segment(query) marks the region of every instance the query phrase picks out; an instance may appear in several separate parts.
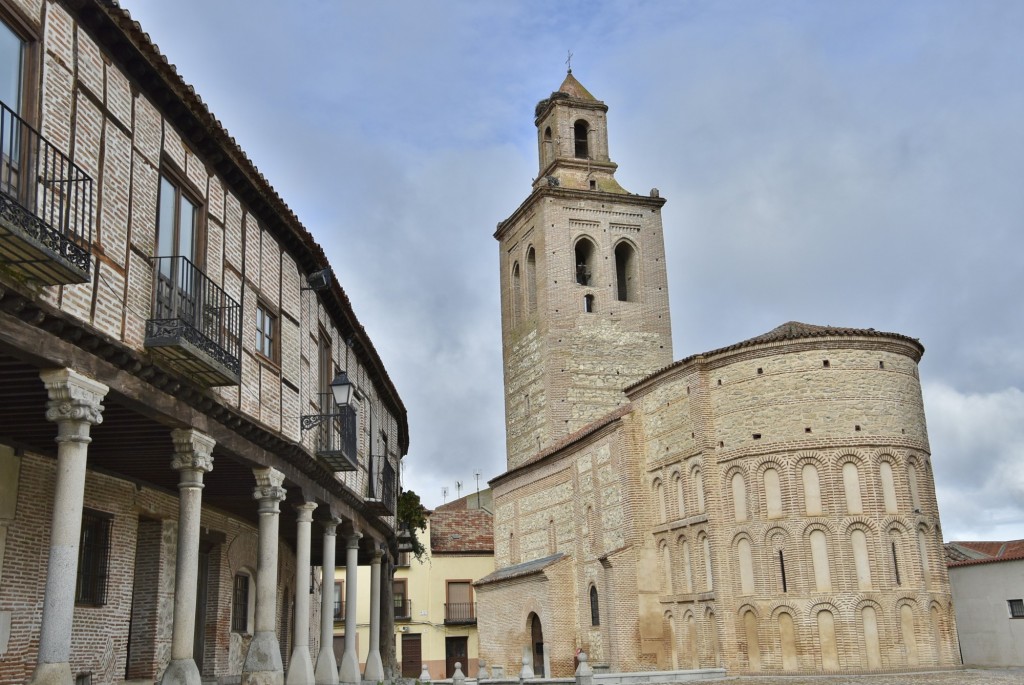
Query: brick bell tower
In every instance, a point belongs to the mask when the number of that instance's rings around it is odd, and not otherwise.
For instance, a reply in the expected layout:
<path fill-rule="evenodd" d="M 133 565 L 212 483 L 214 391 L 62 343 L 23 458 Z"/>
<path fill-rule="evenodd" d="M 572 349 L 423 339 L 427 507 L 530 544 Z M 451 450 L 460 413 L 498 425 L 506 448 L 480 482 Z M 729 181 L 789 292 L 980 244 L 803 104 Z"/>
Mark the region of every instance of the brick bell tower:
<path fill-rule="evenodd" d="M 527 199 L 505 220 L 499 223 L 494 237 L 499 240 L 508 469 L 514 468 L 565 436 L 602 417 L 627 401 L 621 389 L 672 361 L 671 330 L 661 213 L 664 201 L 655 189 L 647 196 L 630 194 L 613 177 L 618 166 L 609 159 L 606 115 L 608 108 L 581 85 L 570 71 L 557 91 L 538 103 L 535 110 L 539 155 L 539 174 Z"/>

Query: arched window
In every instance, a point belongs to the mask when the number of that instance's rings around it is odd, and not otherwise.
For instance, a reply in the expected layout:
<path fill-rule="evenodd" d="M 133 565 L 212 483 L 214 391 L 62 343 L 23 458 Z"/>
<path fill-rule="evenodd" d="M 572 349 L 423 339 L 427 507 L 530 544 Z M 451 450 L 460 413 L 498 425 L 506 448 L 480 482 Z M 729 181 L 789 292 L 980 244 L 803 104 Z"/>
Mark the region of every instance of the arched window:
<path fill-rule="evenodd" d="M 705 497 L 703 480 L 701 471 L 697 468 L 693 473 L 693 478 L 695 486 L 698 513 L 705 513 Z"/>
<path fill-rule="evenodd" d="M 693 585 L 690 547 L 688 541 L 683 539 L 681 543 L 681 547 L 683 568 L 683 577 L 685 592 L 689 594 L 693 592 Z"/>
<path fill-rule="evenodd" d="M 596 587 L 592 585 L 589 592 L 590 602 L 591 624 L 593 626 L 600 626 L 600 617 L 598 593 Z"/>
<path fill-rule="evenodd" d="M 760 651 L 756 616 L 751 610 L 747 610 L 743 616 L 743 621 L 744 629 L 747 645 L 747 652 L 750 671 L 756 671 L 760 669 Z"/>
<path fill-rule="evenodd" d="M 583 311 L 586 313 L 594 313 L 594 304 L 595 298 L 593 294 L 588 294 L 584 296 L 584 306 Z"/>
<path fill-rule="evenodd" d="M 826 670 L 837 670 L 839 666 L 837 643 L 835 625 L 835 618 L 830 610 L 822 610 L 817 613 L 817 619 L 819 638 L 819 650 L 821 655 L 822 667 Z"/>
<path fill-rule="evenodd" d="M 637 301 L 637 263 L 636 252 L 628 242 L 622 241 L 615 248 L 617 299 L 621 301 Z"/>
<path fill-rule="evenodd" d="M 871 573 L 867 537 L 865 532 L 860 529 L 854 529 L 851 533 L 851 545 L 853 553 L 855 569 L 859 590 L 871 590 Z"/>
<path fill-rule="evenodd" d="M 918 650 L 916 637 L 914 613 L 913 610 L 909 604 L 903 604 L 900 608 L 900 625 L 903 644 L 908 666 L 914 666 L 918 664 Z"/>
<path fill-rule="evenodd" d="M 585 159 L 589 157 L 588 137 L 589 129 L 589 124 L 584 120 L 580 119 L 575 122 L 574 127 L 574 154 L 576 158 Z"/>
<path fill-rule="evenodd" d="M 917 469 L 914 464 L 909 464 L 907 468 L 908 482 L 911 498 L 912 507 L 915 513 L 919 513 L 921 509 L 921 503 L 919 494 Z"/>
<path fill-rule="evenodd" d="M 519 263 L 515 262 L 512 268 L 512 288 L 511 305 L 510 309 L 513 325 L 518 323 L 519 317 L 519 309 L 521 305 L 521 277 Z"/>
<path fill-rule="evenodd" d="M 865 606 L 861 612 L 863 638 L 864 640 L 869 668 L 880 668 L 882 664 L 877 615 L 875 608 L 871 606 Z"/>
<path fill-rule="evenodd" d="M 683 518 L 686 512 L 685 503 L 684 482 L 681 473 L 676 473 L 674 479 L 678 511 L 679 518 Z"/>
<path fill-rule="evenodd" d="M 737 553 L 740 572 L 741 595 L 749 595 L 754 593 L 755 587 L 753 560 L 751 545 L 749 540 L 745 538 L 741 538 L 737 544 Z"/>
<path fill-rule="evenodd" d="M 737 472 L 732 476 L 731 482 L 734 510 L 734 517 L 737 522 L 745 521 L 747 519 L 746 488 L 744 477 L 741 473 Z"/>
<path fill-rule="evenodd" d="M 713 581 L 711 555 L 710 541 L 702 532 L 701 539 L 703 549 L 705 568 L 705 591 L 712 591 L 714 586 Z"/>
<path fill-rule="evenodd" d="M 832 590 L 830 576 L 827 537 L 823 531 L 819 530 L 813 530 L 810 535 L 811 556 L 815 579 L 816 590 L 820 592 L 827 592 Z"/>
<path fill-rule="evenodd" d="M 848 514 L 859 514 L 863 513 L 862 501 L 861 499 L 858 468 L 856 464 L 852 462 L 845 462 L 842 467 L 843 484 L 847 507 Z"/>
<path fill-rule="evenodd" d="M 667 519 L 666 503 L 664 495 L 664 489 L 660 479 L 655 479 L 653 483 L 653 495 L 657 504 L 658 520 L 659 523 L 664 523 Z"/>
<path fill-rule="evenodd" d="M 574 266 L 577 283 L 585 286 L 592 285 L 594 273 L 596 249 L 592 241 L 586 238 L 580 238 L 575 245 L 574 254 L 575 259 Z"/>
<path fill-rule="evenodd" d="M 796 644 L 795 627 L 791 613 L 786 612 L 780 612 L 777 619 L 782 655 L 783 669 L 787 671 L 797 670 L 799 667 Z"/>
<path fill-rule="evenodd" d="M 662 541 L 660 548 L 662 556 L 664 579 L 664 590 L 666 594 L 670 594 L 674 591 L 672 579 L 673 579 L 673 571 L 671 561 L 671 552 L 667 543 Z"/>
<path fill-rule="evenodd" d="M 812 464 L 804 464 L 802 471 L 802 477 L 804 490 L 806 513 L 812 515 L 822 515 L 822 507 L 819 476 L 817 468 Z"/>
<path fill-rule="evenodd" d="M 927 538 L 924 528 L 918 529 L 918 544 L 922 570 L 924 587 L 928 588 L 931 584 L 931 572 L 927 547 Z"/>
<path fill-rule="evenodd" d="M 526 258 L 526 287 L 527 291 L 526 306 L 526 315 L 531 315 L 535 312 L 537 304 L 536 260 L 534 247 L 528 247 Z"/>
<path fill-rule="evenodd" d="M 770 519 L 780 518 L 783 514 L 780 481 L 778 470 L 774 468 L 769 468 L 764 471 L 763 476 L 764 482 L 767 516 Z"/>
<path fill-rule="evenodd" d="M 887 514 L 897 514 L 898 510 L 893 469 L 891 463 L 887 461 L 882 461 L 879 467 L 885 510 Z"/>

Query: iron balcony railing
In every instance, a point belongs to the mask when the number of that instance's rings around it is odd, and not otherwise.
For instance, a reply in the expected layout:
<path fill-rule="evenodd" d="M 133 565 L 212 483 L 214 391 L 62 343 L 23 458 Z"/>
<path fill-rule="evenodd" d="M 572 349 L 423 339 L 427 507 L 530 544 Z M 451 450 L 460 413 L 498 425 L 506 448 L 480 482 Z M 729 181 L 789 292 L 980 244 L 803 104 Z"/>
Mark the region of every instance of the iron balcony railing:
<path fill-rule="evenodd" d="M 47 284 L 84 282 L 89 280 L 94 198 L 93 181 L 86 173 L 5 104 L 0 101 L 0 251 L 3 261 L 19 265 L 26 273 Z"/>
<path fill-rule="evenodd" d="M 331 392 L 318 394 L 321 414 L 313 417 L 304 417 L 303 421 L 315 418 L 319 422 L 311 422 L 309 427 L 317 427 L 317 438 L 316 454 L 332 471 L 355 471 L 358 467 L 357 442 L 358 432 L 357 414 L 352 406 L 338 406 Z"/>
<path fill-rule="evenodd" d="M 342 599 L 342 601 L 334 601 L 334 613 L 333 618 L 335 622 L 343 622 L 345 619 L 345 603 Z"/>
<path fill-rule="evenodd" d="M 397 479 L 397 473 L 386 455 L 370 456 L 368 469 L 367 492 L 366 497 L 368 504 L 376 504 L 378 513 L 389 515 L 394 515 L 396 511 Z"/>
<path fill-rule="evenodd" d="M 188 348 L 188 354 L 170 354 L 173 361 L 211 385 L 223 385 L 240 379 L 241 339 L 241 306 L 188 259 L 182 256 L 155 257 L 155 283 L 153 293 L 153 318 L 146 322 L 146 345 L 152 347 Z"/>
<path fill-rule="evenodd" d="M 473 602 L 462 602 L 458 603 L 445 603 L 445 623 L 450 624 L 463 624 L 476 623 L 476 604 Z"/>
<path fill-rule="evenodd" d="M 412 613 L 412 603 L 411 599 L 406 598 L 394 597 L 394 620 L 407 620 L 411 619 Z"/>

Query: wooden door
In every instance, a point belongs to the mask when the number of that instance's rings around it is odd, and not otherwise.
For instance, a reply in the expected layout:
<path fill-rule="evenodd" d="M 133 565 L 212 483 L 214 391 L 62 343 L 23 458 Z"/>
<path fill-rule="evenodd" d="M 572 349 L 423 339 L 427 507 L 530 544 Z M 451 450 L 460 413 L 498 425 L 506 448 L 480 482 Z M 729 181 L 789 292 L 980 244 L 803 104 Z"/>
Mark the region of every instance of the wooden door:
<path fill-rule="evenodd" d="M 403 633 L 401 636 L 401 670 L 403 678 L 419 678 L 422 671 L 422 662 L 421 635 L 417 633 Z"/>
<path fill-rule="evenodd" d="M 451 679 L 454 675 L 456 662 L 460 663 L 464 674 L 468 671 L 468 637 L 463 636 L 461 637 L 446 637 L 446 677 Z"/>

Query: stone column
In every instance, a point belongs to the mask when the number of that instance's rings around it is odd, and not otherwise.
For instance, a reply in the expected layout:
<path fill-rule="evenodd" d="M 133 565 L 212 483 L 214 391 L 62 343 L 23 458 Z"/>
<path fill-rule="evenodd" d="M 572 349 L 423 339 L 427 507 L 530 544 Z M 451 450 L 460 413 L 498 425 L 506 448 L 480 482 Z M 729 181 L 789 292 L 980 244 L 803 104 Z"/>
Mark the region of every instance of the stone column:
<path fill-rule="evenodd" d="M 356 651 L 357 601 L 357 587 L 358 547 L 362 534 L 355 532 L 347 538 L 346 573 L 346 579 L 345 588 L 346 592 L 345 619 L 346 626 L 345 635 L 345 647 L 339 671 L 339 679 L 340 683 L 355 684 L 360 682 L 359 661 Z"/>
<path fill-rule="evenodd" d="M 171 432 L 175 454 L 170 466 L 179 472 L 179 508 L 171 655 L 171 661 L 161 677 L 161 685 L 200 685 L 201 677 L 193 656 L 201 513 L 201 500 L 204 474 L 212 470 L 212 452 L 215 442 L 211 437 L 192 429 L 176 429 Z"/>
<path fill-rule="evenodd" d="M 241 685 L 284 685 L 284 676 L 279 644 L 276 633 L 276 600 L 278 553 L 279 503 L 287 497 L 283 485 L 284 473 L 268 467 L 253 470 L 257 483 L 253 496 L 259 503 L 259 531 L 255 615 L 255 631 L 247 652 L 241 675 Z"/>
<path fill-rule="evenodd" d="M 365 681 L 375 682 L 384 680 L 384 671 L 379 647 L 380 639 L 381 565 L 382 550 L 375 544 L 371 566 L 370 609 L 369 640 L 369 652 L 367 658 L 363 677 Z"/>
<path fill-rule="evenodd" d="M 306 502 L 295 507 L 297 514 L 297 535 L 295 596 L 294 645 L 286 677 L 286 685 L 314 685 L 314 671 L 309 646 L 309 613 L 310 544 L 312 516 L 317 504 L 313 502 Z"/>
<path fill-rule="evenodd" d="M 321 612 L 320 647 L 316 663 L 315 674 L 316 685 L 338 685 L 338 666 L 335 659 L 333 647 L 333 603 L 336 567 L 335 561 L 336 543 L 336 528 L 341 522 L 340 518 L 332 517 L 322 521 L 323 533 Z"/>
<path fill-rule="evenodd" d="M 90 427 L 102 422 L 102 401 L 109 388 L 70 369 L 55 369 L 41 372 L 40 376 L 48 392 L 46 419 L 58 424 L 56 477 L 50 533 L 50 546 L 37 663 L 30 681 L 33 685 L 70 685 L 73 681 L 69 662 L 86 469 Z"/>

